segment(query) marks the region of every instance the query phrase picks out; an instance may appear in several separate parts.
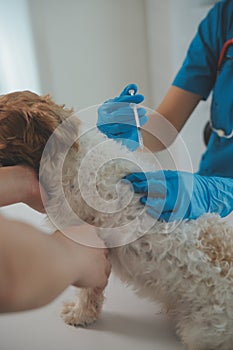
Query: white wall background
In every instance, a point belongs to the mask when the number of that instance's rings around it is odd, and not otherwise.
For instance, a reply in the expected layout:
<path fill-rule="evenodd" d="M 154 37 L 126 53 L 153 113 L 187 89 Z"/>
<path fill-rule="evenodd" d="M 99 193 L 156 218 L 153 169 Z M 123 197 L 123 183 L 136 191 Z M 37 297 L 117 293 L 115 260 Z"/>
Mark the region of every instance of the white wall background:
<path fill-rule="evenodd" d="M 33 91 L 40 92 L 40 87 L 39 74 L 35 49 L 36 44 L 34 41 L 31 28 L 30 16 L 29 16 L 27 0 L 10 0 L 8 1 L 0 0 L 0 92 L 1 94 L 10 92 L 16 90 L 30 89 Z"/>
<path fill-rule="evenodd" d="M 14 90 L 30 89 L 38 93 L 50 93 L 56 102 L 72 106 L 77 110 L 98 104 L 105 100 L 118 94 L 125 85 L 131 82 L 137 83 L 145 98 L 145 105 L 154 109 L 162 99 L 183 59 L 189 43 L 195 32 L 200 19 L 207 13 L 214 0 L 58 0 L 0 0 L 0 89 L 2 94 Z M 199 159 L 204 149 L 202 138 L 202 131 L 208 116 L 209 103 L 202 103 L 198 108 L 184 128 L 181 134 L 190 153 L 194 170 L 198 168 Z M 179 143 L 175 143 L 172 147 L 172 152 L 181 169 L 183 165 L 183 150 Z M 24 213 L 26 209 L 17 204 L 14 211 L 19 216 Z M 160 153 L 163 164 L 169 166 L 166 153 Z M 86 115 L 95 125 L 96 115 L 92 113 Z"/>
<path fill-rule="evenodd" d="M 36 52 L 39 64 L 39 69 L 43 91 L 52 93 L 55 99 L 73 106 L 78 109 L 97 104 L 119 93 L 124 85 L 130 82 L 136 82 L 147 97 L 149 93 L 148 86 L 148 65 L 147 42 L 145 27 L 146 22 L 145 13 L 145 2 L 140 0 L 41 0 L 28 0 L 29 7 L 31 15 L 33 32 L 36 43 Z"/>

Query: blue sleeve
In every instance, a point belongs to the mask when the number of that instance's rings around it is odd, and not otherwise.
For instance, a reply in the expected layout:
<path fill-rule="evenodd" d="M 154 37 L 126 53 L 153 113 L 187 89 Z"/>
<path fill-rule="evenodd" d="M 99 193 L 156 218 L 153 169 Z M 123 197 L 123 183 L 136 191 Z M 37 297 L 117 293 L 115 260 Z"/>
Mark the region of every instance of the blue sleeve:
<path fill-rule="evenodd" d="M 217 74 L 217 66 L 218 60 L 224 40 L 224 29 L 226 18 L 224 18 L 224 9 L 229 1 L 220 1 L 213 7 L 199 25 L 197 32 L 187 52 L 187 54 L 182 66 L 174 80 L 172 85 L 176 86 L 190 92 L 200 95 L 203 99 L 207 99 L 214 85 Z"/>

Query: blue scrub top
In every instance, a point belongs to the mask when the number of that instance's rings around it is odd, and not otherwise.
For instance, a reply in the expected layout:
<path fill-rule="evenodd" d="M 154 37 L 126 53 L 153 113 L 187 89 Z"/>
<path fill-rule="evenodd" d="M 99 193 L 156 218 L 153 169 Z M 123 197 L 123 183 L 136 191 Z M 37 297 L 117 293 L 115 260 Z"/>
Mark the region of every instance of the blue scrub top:
<path fill-rule="evenodd" d="M 226 52 L 220 69 L 218 71 L 218 62 L 224 43 L 228 40 L 233 38 L 233 0 L 225 0 L 219 2 L 212 8 L 204 19 L 200 24 L 196 35 L 192 41 L 183 64 L 174 81 L 173 85 L 202 96 L 205 101 L 212 91 L 211 116 L 212 125 L 216 129 L 223 129 L 227 135 L 233 131 L 233 45 L 229 46 Z M 213 176 L 233 177 L 233 138 L 227 139 L 221 138 L 213 131 L 206 151 L 202 157 L 198 173 L 202 175 Z"/>

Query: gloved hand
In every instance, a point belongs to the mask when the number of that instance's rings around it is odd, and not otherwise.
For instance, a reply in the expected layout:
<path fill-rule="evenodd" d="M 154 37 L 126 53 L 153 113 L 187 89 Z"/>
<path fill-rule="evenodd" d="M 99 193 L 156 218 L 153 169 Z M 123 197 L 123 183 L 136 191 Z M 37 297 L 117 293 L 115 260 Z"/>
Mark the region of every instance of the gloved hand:
<path fill-rule="evenodd" d="M 138 142 L 138 136 L 132 104 L 137 104 L 141 103 L 144 99 L 143 95 L 137 94 L 137 87 L 135 84 L 131 84 L 126 86 L 119 96 L 112 99 L 108 100 L 101 105 L 98 109 L 98 118 L 97 125 L 98 129 L 108 137 L 119 141 L 126 146 L 129 150 L 133 151 L 137 149 L 139 145 Z M 148 118 L 146 115 L 146 110 L 143 108 L 138 108 L 137 110 L 140 122 L 140 126 L 144 125 L 147 122 Z M 136 93 L 134 95 L 130 95 L 130 90 L 132 90 Z"/>
<path fill-rule="evenodd" d="M 167 221 L 171 221 L 183 219 L 195 219 L 208 212 L 217 213 L 222 217 L 227 216 L 233 209 L 233 179 L 220 177 L 211 177 L 203 176 L 186 172 L 172 171 L 169 170 L 165 171 L 150 172 L 146 173 L 141 172 L 129 174 L 123 178 L 130 181 L 135 192 L 144 194 L 140 199 L 142 204 L 146 205 L 146 211 L 152 216 L 159 220 Z"/>

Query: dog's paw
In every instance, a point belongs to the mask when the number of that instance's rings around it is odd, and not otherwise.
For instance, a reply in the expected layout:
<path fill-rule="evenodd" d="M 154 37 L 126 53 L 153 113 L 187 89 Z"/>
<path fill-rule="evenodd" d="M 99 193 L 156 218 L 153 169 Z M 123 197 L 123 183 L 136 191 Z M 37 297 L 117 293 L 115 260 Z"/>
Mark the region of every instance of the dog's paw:
<path fill-rule="evenodd" d="M 92 308 L 92 310 L 85 308 L 82 307 L 75 302 L 70 302 L 72 303 L 65 303 L 61 311 L 61 317 L 66 324 L 71 325 L 77 327 L 79 326 L 86 327 L 90 325 L 97 320 L 98 316 L 96 312 Z"/>

